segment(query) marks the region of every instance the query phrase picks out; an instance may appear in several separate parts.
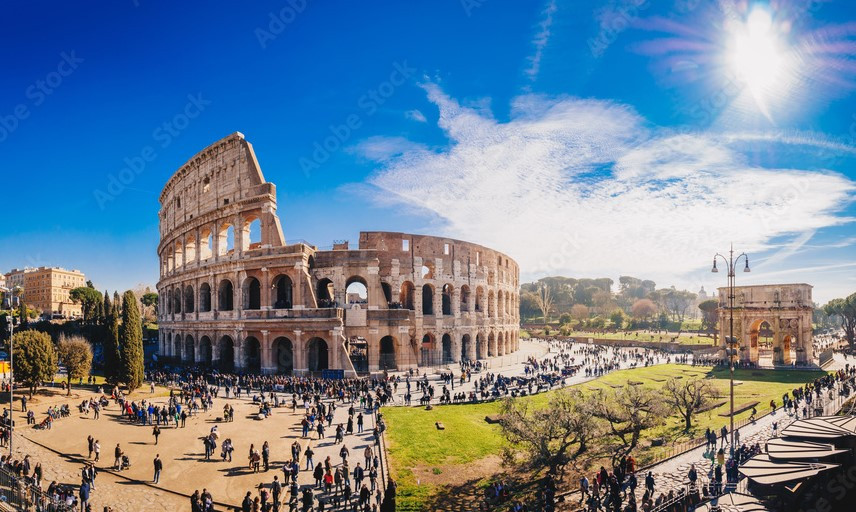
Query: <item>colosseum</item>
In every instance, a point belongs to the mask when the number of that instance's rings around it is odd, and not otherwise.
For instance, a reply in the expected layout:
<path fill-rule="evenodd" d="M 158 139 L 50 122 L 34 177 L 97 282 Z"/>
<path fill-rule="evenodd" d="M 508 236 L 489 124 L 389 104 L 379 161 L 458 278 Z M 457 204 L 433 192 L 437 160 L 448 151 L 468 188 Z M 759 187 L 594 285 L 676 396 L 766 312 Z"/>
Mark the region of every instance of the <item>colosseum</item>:
<path fill-rule="evenodd" d="M 252 372 L 304 374 L 340 369 L 334 374 L 349 376 L 371 372 L 446 365 L 462 360 L 484 360 L 518 350 L 519 302 L 519 271 L 516 262 L 503 253 L 475 244 L 446 238 L 390 232 L 360 232 L 357 250 L 346 241 L 337 241 L 331 247 L 320 248 L 303 241 L 287 243 L 278 217 L 275 185 L 265 181 L 250 142 L 237 132 L 198 152 L 169 179 L 160 196 L 159 293 L 160 358 L 186 363 Z"/>

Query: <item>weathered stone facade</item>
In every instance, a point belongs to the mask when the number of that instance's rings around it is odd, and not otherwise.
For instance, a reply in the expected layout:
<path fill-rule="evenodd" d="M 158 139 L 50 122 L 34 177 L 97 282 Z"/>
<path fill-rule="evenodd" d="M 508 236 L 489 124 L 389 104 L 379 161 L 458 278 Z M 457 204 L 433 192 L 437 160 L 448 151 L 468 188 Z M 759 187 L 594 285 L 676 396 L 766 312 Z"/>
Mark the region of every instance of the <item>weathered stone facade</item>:
<path fill-rule="evenodd" d="M 350 249 L 347 242 L 336 243 L 331 250 L 321 250 L 307 243 L 286 244 L 276 210 L 275 185 L 265 182 L 251 145 L 237 132 L 213 144 L 189 160 L 168 181 L 160 197 L 159 292 L 160 355 L 188 362 L 254 371 L 301 374 L 326 369 L 344 369 L 346 374 L 384 369 L 404 369 L 500 356 L 517 350 L 519 325 L 519 268 L 507 255 L 478 245 L 447 238 L 386 232 L 361 232 L 358 249 Z M 354 283 L 361 283 L 367 292 L 366 300 L 356 301 L 345 291 Z"/>
<path fill-rule="evenodd" d="M 734 334 L 739 344 L 739 353 L 741 361 L 757 363 L 759 359 L 758 339 L 761 325 L 766 321 L 771 327 L 773 338 L 773 363 L 788 365 L 794 362 L 790 351 L 794 350 L 796 364 L 810 364 L 813 360 L 812 316 L 813 308 L 811 292 L 813 286 L 806 284 L 738 286 L 734 288 Z M 730 333 L 729 291 L 727 287 L 719 288 L 719 329 L 722 349 L 726 346 L 726 337 Z"/>

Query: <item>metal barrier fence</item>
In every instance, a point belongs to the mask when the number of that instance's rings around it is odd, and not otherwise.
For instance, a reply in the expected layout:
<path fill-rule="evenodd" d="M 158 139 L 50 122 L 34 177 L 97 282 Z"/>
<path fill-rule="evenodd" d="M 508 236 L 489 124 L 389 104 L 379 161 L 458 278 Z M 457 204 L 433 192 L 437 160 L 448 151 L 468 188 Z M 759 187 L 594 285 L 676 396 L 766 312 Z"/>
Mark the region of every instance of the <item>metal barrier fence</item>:
<path fill-rule="evenodd" d="M 32 479 L 17 476 L 6 468 L 0 468 L 0 502 L 4 503 L 19 511 L 67 512 L 72 510 L 72 506 L 66 505 L 64 501 L 49 496 L 33 484 Z"/>

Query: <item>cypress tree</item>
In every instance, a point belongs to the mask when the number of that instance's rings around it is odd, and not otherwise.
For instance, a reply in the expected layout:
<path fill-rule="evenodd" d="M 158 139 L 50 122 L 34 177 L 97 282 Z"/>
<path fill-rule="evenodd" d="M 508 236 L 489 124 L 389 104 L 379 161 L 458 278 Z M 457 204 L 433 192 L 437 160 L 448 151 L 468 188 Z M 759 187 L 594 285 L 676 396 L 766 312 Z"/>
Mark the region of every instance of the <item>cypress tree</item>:
<path fill-rule="evenodd" d="M 112 306 L 109 317 L 109 322 L 110 334 L 103 348 L 105 371 L 105 377 L 110 385 L 115 385 L 121 382 L 121 373 L 120 338 L 118 303 L 114 300 Z"/>
<path fill-rule="evenodd" d="M 122 303 L 122 324 L 120 341 L 122 366 L 122 378 L 130 392 L 141 386 L 144 378 L 144 361 L 141 319 L 136 297 L 131 290 L 125 292 Z"/>
<path fill-rule="evenodd" d="M 106 289 L 103 296 L 104 298 L 104 305 L 103 310 L 104 308 L 105 325 L 110 325 L 110 320 L 112 313 L 112 306 L 110 297 Z"/>
<path fill-rule="evenodd" d="M 19 297 L 19 306 L 20 326 L 23 328 L 27 327 L 28 321 L 27 312 L 27 308 L 25 303 L 23 297 Z"/>

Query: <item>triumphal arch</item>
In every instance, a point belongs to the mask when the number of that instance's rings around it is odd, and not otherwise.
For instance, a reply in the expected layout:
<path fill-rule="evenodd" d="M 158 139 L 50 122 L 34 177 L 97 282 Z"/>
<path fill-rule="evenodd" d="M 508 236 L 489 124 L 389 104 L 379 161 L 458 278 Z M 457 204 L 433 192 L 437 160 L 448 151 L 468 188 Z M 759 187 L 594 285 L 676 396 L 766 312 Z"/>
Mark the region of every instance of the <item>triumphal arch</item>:
<path fill-rule="evenodd" d="M 733 317 L 734 333 L 739 345 L 739 356 L 741 361 L 757 363 L 762 353 L 771 348 L 773 365 L 791 365 L 795 360 L 798 365 L 812 364 L 813 359 L 812 321 L 813 305 L 811 294 L 812 286 L 804 283 L 796 284 L 761 285 L 734 287 L 734 304 Z M 722 349 L 726 347 L 726 338 L 730 332 L 730 319 L 729 288 L 719 288 L 719 329 Z"/>

